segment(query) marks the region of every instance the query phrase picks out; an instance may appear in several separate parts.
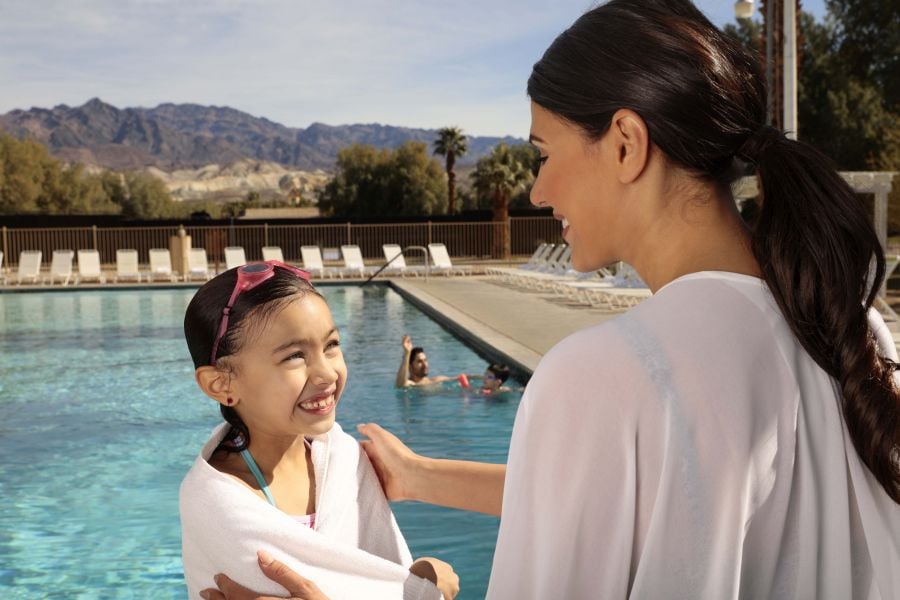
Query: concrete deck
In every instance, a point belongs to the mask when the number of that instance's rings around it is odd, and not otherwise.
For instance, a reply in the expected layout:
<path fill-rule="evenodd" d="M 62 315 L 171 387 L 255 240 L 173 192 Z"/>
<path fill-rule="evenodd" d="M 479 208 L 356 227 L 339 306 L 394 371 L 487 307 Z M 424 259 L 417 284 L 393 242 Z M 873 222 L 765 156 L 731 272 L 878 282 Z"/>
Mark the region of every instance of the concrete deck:
<path fill-rule="evenodd" d="M 572 332 L 614 317 L 616 313 L 588 307 L 567 304 L 564 300 L 553 295 L 528 292 L 501 284 L 490 277 L 474 276 L 470 277 L 429 277 L 427 282 L 422 279 L 393 279 L 390 284 L 402 295 L 434 319 L 463 338 L 467 343 L 485 355 L 499 358 L 524 375 L 531 375 L 540 359 L 552 346 Z"/>

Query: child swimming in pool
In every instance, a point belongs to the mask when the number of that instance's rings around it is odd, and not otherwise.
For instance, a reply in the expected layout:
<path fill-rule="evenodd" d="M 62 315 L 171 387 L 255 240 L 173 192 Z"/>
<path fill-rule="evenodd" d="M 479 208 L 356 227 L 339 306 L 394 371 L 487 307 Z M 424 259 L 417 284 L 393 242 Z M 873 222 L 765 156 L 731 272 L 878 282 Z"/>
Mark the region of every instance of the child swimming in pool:
<path fill-rule="evenodd" d="M 458 378 L 460 385 L 464 388 L 472 387 L 469 380 L 476 380 L 480 379 L 482 383 L 480 390 L 483 395 L 488 396 L 512 391 L 512 389 L 504 385 L 510 374 L 510 370 L 507 365 L 498 363 L 492 363 L 486 369 L 483 375 L 468 374 L 461 374 Z"/>
<path fill-rule="evenodd" d="M 225 572 L 238 583 L 270 594 L 283 594 L 285 590 L 262 575 L 257 562 L 257 551 L 263 550 L 317 582 L 323 593 L 333 600 L 340 598 L 452 598 L 458 590 L 458 581 L 450 566 L 434 558 L 413 562 L 370 463 L 356 441 L 341 430 L 334 417 L 348 376 L 338 332 L 324 298 L 312 287 L 307 272 L 276 261 L 249 264 L 226 271 L 202 286 L 187 307 L 184 326 L 197 382 L 205 394 L 218 403 L 225 422 L 216 428 L 182 483 L 180 494 L 184 571 L 190 598 L 197 598 L 205 588 L 214 588 L 214 574 Z"/>

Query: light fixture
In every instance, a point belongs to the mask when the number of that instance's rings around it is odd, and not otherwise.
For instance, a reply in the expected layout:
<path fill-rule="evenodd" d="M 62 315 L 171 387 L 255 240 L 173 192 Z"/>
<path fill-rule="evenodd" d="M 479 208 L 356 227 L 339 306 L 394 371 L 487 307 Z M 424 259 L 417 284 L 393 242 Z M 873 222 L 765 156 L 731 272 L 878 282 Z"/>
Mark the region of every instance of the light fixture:
<path fill-rule="evenodd" d="M 753 17 L 754 4 L 753 0 L 739 0 L 734 4 L 735 16 L 740 19 L 745 19 Z"/>

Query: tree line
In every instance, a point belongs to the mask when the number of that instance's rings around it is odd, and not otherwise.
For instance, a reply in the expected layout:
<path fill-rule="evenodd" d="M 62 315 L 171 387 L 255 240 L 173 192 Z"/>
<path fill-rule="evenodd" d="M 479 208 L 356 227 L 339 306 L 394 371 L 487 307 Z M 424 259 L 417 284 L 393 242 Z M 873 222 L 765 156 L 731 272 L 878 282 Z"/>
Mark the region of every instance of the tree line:
<path fill-rule="evenodd" d="M 18 140 L 9 135 L 0 134 L 0 214 L 119 214 L 131 218 L 168 218 L 178 216 L 184 208 L 175 203 L 161 180 L 145 172 L 118 172 L 112 171 L 88 172 L 82 164 L 66 164 L 52 157 L 44 146 L 33 140 Z"/>
<path fill-rule="evenodd" d="M 800 12 L 798 27 L 798 111 L 799 139 L 815 146 L 831 158 L 841 171 L 900 171 L 900 2 L 877 0 L 826 0 L 827 16 L 821 23 L 808 13 Z M 739 18 L 737 24 L 726 26 L 725 31 L 738 39 L 764 62 L 764 32 L 758 22 Z M 895 180 L 889 203 L 889 228 L 893 231 L 900 230 L 900 184 Z"/>

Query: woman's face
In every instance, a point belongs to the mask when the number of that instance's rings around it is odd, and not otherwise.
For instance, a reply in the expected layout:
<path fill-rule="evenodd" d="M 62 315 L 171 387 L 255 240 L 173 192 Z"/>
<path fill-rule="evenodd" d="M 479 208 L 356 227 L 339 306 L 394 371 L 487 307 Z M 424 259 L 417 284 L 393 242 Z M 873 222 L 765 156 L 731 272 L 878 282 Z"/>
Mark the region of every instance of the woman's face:
<path fill-rule="evenodd" d="M 585 272 L 594 270 L 620 260 L 617 250 L 624 219 L 619 206 L 615 176 L 610 167 L 609 153 L 615 151 L 606 135 L 597 142 L 590 142 L 580 129 L 533 102 L 531 106 L 532 120 L 530 142 L 540 150 L 541 168 L 531 190 L 531 204 L 542 207 L 552 207 L 554 217 L 561 221 L 563 228 L 563 238 L 572 248 L 572 265 L 576 270 Z"/>

